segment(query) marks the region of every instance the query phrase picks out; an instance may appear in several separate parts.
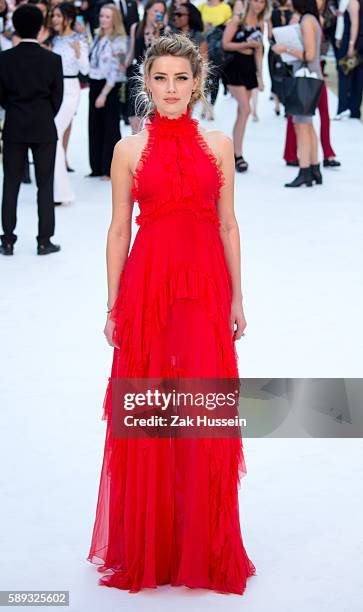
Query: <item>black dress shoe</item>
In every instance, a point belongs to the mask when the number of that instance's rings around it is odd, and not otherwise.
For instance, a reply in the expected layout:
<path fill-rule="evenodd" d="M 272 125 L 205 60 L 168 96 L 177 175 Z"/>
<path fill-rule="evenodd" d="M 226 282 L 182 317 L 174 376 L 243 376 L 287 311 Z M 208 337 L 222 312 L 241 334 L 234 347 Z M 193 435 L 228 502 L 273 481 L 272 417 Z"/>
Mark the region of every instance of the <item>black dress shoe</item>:
<path fill-rule="evenodd" d="M 323 164 L 324 167 L 339 167 L 341 166 L 341 162 L 340 162 L 334 158 L 330 159 L 324 159 Z"/>
<path fill-rule="evenodd" d="M 76 171 L 67 165 L 66 167 L 67 171 L 67 172 L 72 173 L 73 173 Z"/>
<path fill-rule="evenodd" d="M 9 243 L 5 243 L 1 245 L 0 246 L 0 253 L 4 255 L 13 255 L 14 250 L 13 245 L 14 244 Z"/>
<path fill-rule="evenodd" d="M 37 250 L 37 254 L 40 255 L 44 255 L 57 252 L 61 249 L 60 245 L 53 244 L 50 240 L 48 243 L 44 244 L 38 244 Z"/>
<path fill-rule="evenodd" d="M 300 187 L 305 184 L 308 187 L 312 187 L 313 183 L 313 179 L 311 167 L 306 167 L 308 168 L 300 168 L 299 174 L 297 176 L 294 180 L 290 183 L 285 184 L 285 187 L 291 187 L 295 188 Z"/>
<path fill-rule="evenodd" d="M 91 172 L 90 174 L 86 175 L 87 179 L 89 177 L 98 177 L 103 176 L 99 173 L 97 173 Z"/>
<path fill-rule="evenodd" d="M 286 165 L 288 166 L 297 167 L 299 166 L 299 164 L 298 160 L 293 160 L 295 161 L 286 161 Z"/>

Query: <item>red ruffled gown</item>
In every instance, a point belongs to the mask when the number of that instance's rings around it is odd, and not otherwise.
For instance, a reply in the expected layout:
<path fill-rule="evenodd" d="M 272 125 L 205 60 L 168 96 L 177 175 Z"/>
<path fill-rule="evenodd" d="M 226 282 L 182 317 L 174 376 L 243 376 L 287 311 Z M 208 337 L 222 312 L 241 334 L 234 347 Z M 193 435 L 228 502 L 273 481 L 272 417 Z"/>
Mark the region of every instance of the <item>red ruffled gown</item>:
<path fill-rule="evenodd" d="M 161 438 L 113 438 L 111 432 L 111 384 L 114 377 L 203 377 L 238 378 L 237 355 L 230 329 L 231 281 L 220 236 L 216 203 L 225 180 L 214 155 L 199 131 L 198 120 L 191 118 L 190 108 L 174 120 L 155 112 L 147 121 L 148 141 L 143 151 L 132 181 L 132 200 L 139 202 L 140 212 L 136 220 L 139 228 L 120 280 L 120 289 L 110 317 L 116 322 L 114 337 L 120 349 L 114 349 L 112 369 L 105 396 L 103 419 L 107 420 L 104 454 L 95 519 L 88 561 L 102 566 L 97 569 L 105 574 L 97 583 L 136 592 L 143 588 L 166 584 L 212 589 L 219 592 L 242 594 L 248 577 L 257 572 L 244 547 L 239 523 L 238 490 L 241 479 L 246 473 L 242 440 L 238 438 L 211 439 Z"/>

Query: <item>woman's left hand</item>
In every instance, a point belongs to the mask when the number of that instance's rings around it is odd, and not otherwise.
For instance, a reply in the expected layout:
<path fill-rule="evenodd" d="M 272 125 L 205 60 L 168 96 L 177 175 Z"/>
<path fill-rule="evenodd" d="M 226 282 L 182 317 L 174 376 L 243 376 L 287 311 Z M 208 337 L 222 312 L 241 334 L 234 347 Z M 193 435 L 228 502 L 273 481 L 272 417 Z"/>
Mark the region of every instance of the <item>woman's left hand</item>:
<path fill-rule="evenodd" d="M 349 44 L 348 51 L 347 53 L 348 57 L 353 57 L 355 54 L 355 50 L 354 45 Z"/>
<path fill-rule="evenodd" d="M 286 46 L 282 44 L 276 44 L 272 46 L 272 50 L 275 54 L 280 55 L 286 52 Z"/>
<path fill-rule="evenodd" d="M 231 331 L 234 341 L 240 339 L 244 335 L 244 331 L 247 325 L 243 311 L 243 307 L 241 302 L 236 302 L 232 301 L 230 319 Z M 234 329 L 235 324 L 237 325 L 237 330 Z"/>
<path fill-rule="evenodd" d="M 95 107 L 98 109 L 102 108 L 105 106 L 106 102 L 106 96 L 102 94 L 100 94 L 97 98 L 95 102 Z"/>
<path fill-rule="evenodd" d="M 81 54 L 81 50 L 80 43 L 77 39 L 76 41 L 70 43 L 70 46 L 74 49 L 77 59 L 79 59 Z"/>

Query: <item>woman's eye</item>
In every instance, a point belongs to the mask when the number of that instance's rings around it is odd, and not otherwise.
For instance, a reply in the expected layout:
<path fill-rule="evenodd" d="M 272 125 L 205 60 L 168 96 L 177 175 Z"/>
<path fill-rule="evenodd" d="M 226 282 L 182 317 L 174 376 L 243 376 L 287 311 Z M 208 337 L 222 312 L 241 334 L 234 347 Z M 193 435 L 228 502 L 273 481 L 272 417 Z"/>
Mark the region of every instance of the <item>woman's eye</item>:
<path fill-rule="evenodd" d="M 189 78 L 185 76 L 179 76 L 178 78 L 183 80 L 187 80 Z M 161 76 L 157 76 L 156 75 L 155 80 L 159 80 L 165 78 Z"/>

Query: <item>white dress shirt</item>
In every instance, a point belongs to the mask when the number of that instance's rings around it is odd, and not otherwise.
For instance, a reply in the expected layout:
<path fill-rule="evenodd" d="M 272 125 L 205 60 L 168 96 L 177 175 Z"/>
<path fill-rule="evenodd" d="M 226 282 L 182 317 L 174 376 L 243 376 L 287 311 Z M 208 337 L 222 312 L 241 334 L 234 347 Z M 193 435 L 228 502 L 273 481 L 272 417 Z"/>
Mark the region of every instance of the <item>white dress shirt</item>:
<path fill-rule="evenodd" d="M 336 28 L 335 35 L 335 39 L 340 40 L 342 40 L 344 29 L 344 13 L 347 9 L 349 4 L 349 0 L 340 0 L 339 4 L 338 11 L 343 13 L 343 15 L 339 15 L 337 18 Z"/>

